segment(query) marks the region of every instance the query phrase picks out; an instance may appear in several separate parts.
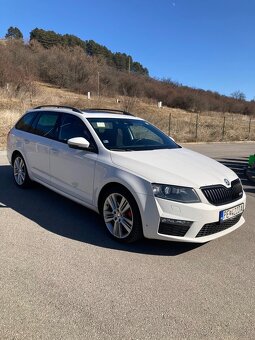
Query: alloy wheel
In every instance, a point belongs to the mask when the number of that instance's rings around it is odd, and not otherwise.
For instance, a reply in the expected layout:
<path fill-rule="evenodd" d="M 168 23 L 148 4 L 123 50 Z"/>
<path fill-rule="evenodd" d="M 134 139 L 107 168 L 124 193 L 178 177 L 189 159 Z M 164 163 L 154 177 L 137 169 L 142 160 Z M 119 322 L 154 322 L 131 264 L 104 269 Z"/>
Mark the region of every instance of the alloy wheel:
<path fill-rule="evenodd" d="M 20 186 L 21 186 L 25 183 L 26 177 L 26 171 L 25 164 L 22 158 L 18 156 L 18 157 L 15 158 L 14 165 L 13 164 L 14 170 L 14 176 L 16 183 Z"/>
<path fill-rule="evenodd" d="M 119 239 L 123 239 L 128 237 L 132 231 L 134 223 L 133 211 L 130 204 L 126 198 L 122 194 L 118 193 L 111 193 L 106 199 L 104 204 L 103 211 L 103 215 L 105 223 L 110 233 L 115 237 Z"/>

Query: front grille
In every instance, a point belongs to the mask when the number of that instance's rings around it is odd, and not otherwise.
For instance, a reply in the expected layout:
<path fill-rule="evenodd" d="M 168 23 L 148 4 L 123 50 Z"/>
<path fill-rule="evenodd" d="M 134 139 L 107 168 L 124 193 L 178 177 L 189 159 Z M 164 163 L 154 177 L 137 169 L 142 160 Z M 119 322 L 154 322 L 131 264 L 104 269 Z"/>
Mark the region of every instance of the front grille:
<path fill-rule="evenodd" d="M 158 232 L 161 234 L 176 236 L 180 236 L 183 237 L 187 232 L 189 230 L 190 226 L 184 226 L 169 224 L 160 222 L 159 228 Z"/>
<path fill-rule="evenodd" d="M 204 225 L 196 236 L 197 237 L 202 237 L 214 234 L 220 232 L 229 228 L 235 225 L 240 219 L 242 215 L 241 213 L 240 215 L 220 223 L 220 222 L 211 223 L 207 224 Z"/>
<path fill-rule="evenodd" d="M 216 205 L 216 206 L 234 202 L 235 201 L 239 199 L 243 196 L 243 191 L 241 183 L 239 179 L 237 179 L 231 182 L 231 186 L 230 188 L 226 188 L 226 187 L 222 185 L 218 185 L 203 187 L 201 189 L 204 195 L 211 204 Z"/>

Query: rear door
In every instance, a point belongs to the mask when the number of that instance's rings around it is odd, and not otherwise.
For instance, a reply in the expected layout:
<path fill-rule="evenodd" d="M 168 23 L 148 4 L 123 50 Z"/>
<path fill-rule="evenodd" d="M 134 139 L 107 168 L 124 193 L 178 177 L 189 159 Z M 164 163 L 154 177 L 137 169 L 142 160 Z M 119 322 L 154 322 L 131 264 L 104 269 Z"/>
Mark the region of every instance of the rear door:
<path fill-rule="evenodd" d="M 44 111 L 39 114 L 33 125 L 33 134 L 30 136 L 28 145 L 26 147 L 27 159 L 29 159 L 29 165 L 33 178 L 37 179 L 47 184 L 50 184 L 50 173 L 49 156 L 50 150 L 55 134 L 58 120 L 60 116 L 58 112 L 50 111 Z"/>

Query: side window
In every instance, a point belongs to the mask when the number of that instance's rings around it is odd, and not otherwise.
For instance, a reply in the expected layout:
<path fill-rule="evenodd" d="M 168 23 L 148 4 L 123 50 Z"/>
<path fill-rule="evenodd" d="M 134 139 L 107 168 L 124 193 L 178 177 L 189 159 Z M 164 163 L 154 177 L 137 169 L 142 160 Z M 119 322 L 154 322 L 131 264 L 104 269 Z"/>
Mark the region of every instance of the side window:
<path fill-rule="evenodd" d="M 37 115 L 37 112 L 30 112 L 26 114 L 17 122 L 17 123 L 15 127 L 16 129 L 28 132 L 33 132 L 32 124 L 34 120 Z"/>
<path fill-rule="evenodd" d="M 55 136 L 55 129 L 56 125 L 59 115 L 57 112 L 45 112 L 41 114 L 35 126 L 35 133 L 41 136 L 49 138 L 54 138 Z"/>
<path fill-rule="evenodd" d="M 59 128 L 58 139 L 61 142 L 65 142 L 65 143 L 70 139 L 76 137 L 83 137 L 89 141 L 90 143 L 90 148 L 96 149 L 95 143 L 89 131 L 83 121 L 79 118 L 73 115 L 69 114 L 63 114 Z"/>

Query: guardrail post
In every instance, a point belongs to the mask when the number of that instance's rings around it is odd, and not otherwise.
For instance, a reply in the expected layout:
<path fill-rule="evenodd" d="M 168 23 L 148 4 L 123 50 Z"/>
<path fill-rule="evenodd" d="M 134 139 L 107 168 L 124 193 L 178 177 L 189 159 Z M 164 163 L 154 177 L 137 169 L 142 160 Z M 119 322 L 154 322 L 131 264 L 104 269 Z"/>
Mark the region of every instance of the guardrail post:
<path fill-rule="evenodd" d="M 248 136 L 248 140 L 250 140 L 251 126 L 252 117 L 250 117 L 249 124 Z"/>
<path fill-rule="evenodd" d="M 169 118 L 168 131 L 168 135 L 170 136 L 171 131 L 171 127 L 172 113 L 169 113 Z"/>
<path fill-rule="evenodd" d="M 197 112 L 196 121 L 196 127 L 195 138 L 196 143 L 198 139 L 198 121 L 199 115 Z"/>
<path fill-rule="evenodd" d="M 223 124 L 222 135 L 222 140 L 224 140 L 225 134 L 225 129 L 226 121 L 226 117 L 224 116 Z"/>

